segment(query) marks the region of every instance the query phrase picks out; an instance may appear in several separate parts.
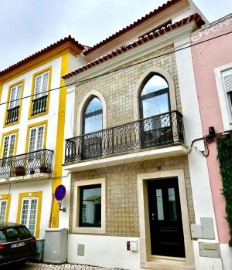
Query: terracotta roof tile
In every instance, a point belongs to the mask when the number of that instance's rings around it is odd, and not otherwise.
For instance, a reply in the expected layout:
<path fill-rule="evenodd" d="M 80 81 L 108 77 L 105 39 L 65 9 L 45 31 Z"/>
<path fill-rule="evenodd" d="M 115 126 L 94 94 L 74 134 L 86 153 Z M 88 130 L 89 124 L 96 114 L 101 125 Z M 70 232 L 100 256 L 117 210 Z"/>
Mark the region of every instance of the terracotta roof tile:
<path fill-rule="evenodd" d="M 94 66 L 102 63 L 125 52 L 143 44 L 161 36 L 168 32 L 169 32 L 190 22 L 195 21 L 195 22 L 199 28 L 200 27 L 204 24 L 204 22 L 199 14 L 193 14 L 188 17 L 183 19 L 180 21 L 174 23 L 162 28 L 162 29 L 158 31 L 152 32 L 137 40 L 132 43 L 125 45 L 122 46 L 105 55 L 104 55 L 97 59 L 81 67 L 74 71 L 69 73 L 62 78 L 66 79 L 69 78 L 86 70 L 89 69 Z"/>
<path fill-rule="evenodd" d="M 37 58 L 50 51 L 54 49 L 67 42 L 71 42 L 72 43 L 80 49 L 81 51 L 85 49 L 85 47 L 79 43 L 73 38 L 69 35 L 69 36 L 62 39 L 35 53 L 20 61 L 13 65 L 12 65 L 5 69 L 1 71 L 0 72 L 0 76 L 1 76 L 31 61 L 36 58 Z"/>

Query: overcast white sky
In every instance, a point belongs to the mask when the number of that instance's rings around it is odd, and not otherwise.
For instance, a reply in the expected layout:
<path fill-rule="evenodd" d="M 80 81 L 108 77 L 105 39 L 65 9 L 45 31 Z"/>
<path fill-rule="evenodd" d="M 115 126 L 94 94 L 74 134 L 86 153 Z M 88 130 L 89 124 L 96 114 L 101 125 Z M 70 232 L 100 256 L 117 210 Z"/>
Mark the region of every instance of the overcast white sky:
<path fill-rule="evenodd" d="M 111 0 L 18 0 L 0 0 L 0 9 L 1 13 L 0 20 L 0 32 L 1 36 L 0 43 L 0 71 L 59 40 L 69 35 L 75 38 L 79 43 L 90 46 L 97 43 L 132 23 L 164 3 L 168 2 L 165 0 L 119 0 L 115 1 Z M 209 21 L 211 22 L 232 12 L 232 0 L 193 0 L 199 9 L 203 12 Z"/>

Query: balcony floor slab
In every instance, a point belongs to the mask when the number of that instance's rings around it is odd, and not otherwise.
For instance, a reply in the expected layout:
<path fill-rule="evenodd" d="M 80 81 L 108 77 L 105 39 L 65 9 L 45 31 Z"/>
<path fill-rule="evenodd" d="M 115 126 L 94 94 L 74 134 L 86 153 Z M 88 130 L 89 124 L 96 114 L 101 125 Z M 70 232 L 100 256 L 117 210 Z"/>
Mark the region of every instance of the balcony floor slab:
<path fill-rule="evenodd" d="M 155 159 L 163 158 L 167 157 L 171 157 L 187 155 L 188 150 L 186 146 L 184 145 L 177 145 L 175 146 L 166 147 L 155 149 L 148 149 L 145 151 L 136 152 L 123 154 L 122 155 L 106 157 L 102 157 L 89 160 L 73 162 L 74 163 L 63 164 L 63 169 L 72 172 L 94 169 L 105 167 L 120 165 L 121 164 L 137 162 Z"/>

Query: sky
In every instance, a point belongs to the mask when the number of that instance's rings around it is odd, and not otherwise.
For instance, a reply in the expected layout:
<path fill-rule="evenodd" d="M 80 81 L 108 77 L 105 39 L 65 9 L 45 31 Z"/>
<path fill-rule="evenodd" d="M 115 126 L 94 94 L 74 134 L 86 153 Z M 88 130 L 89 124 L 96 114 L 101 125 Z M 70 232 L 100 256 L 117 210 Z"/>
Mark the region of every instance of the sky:
<path fill-rule="evenodd" d="M 166 0 L 119 0 L 115 1 L 111 0 L 52 0 L 0 0 L 0 9 L 1 13 L 0 20 L 0 71 L 8 67 L 67 36 L 71 35 L 74 38 L 81 44 L 91 46 L 96 44 L 142 17 L 155 9 L 159 6 L 167 2 Z M 232 0 L 192 0 L 204 14 L 210 23 L 228 14 L 232 13 Z"/>

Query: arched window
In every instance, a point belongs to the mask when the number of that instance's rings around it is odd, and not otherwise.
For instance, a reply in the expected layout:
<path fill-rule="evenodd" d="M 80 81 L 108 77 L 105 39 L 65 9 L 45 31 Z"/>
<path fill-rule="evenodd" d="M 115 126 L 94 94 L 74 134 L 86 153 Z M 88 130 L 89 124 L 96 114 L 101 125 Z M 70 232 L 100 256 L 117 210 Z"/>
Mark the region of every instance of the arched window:
<path fill-rule="evenodd" d="M 103 108 L 101 102 L 97 97 L 93 97 L 87 104 L 83 114 L 83 134 L 85 134 L 102 130 L 103 126 Z"/>
<path fill-rule="evenodd" d="M 145 83 L 143 87 L 142 88 L 140 95 L 140 117 L 141 119 L 149 117 L 168 112 L 170 111 L 169 90 L 168 84 L 166 80 L 161 76 L 157 74 L 153 74 Z"/>
<path fill-rule="evenodd" d="M 142 120 L 142 147 L 146 148 L 151 146 L 163 144 L 167 143 L 171 143 L 173 139 L 172 136 L 171 125 L 170 108 L 169 87 L 167 81 L 161 76 L 157 74 L 153 74 L 152 76 L 148 77 L 148 80 L 146 80 L 141 90 L 140 96 L 140 118 L 144 120 Z"/>

